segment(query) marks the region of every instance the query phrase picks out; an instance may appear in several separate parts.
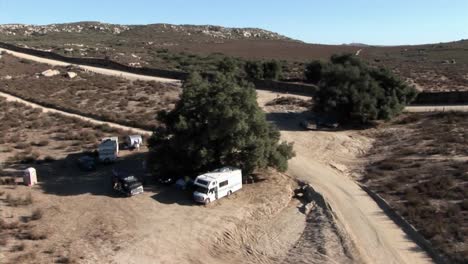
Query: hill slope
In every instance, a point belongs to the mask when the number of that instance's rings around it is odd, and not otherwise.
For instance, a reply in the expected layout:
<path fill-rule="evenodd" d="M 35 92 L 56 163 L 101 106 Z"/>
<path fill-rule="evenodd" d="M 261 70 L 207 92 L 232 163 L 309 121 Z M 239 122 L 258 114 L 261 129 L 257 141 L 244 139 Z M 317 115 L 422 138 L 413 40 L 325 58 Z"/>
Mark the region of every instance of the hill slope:
<path fill-rule="evenodd" d="M 212 70 L 217 62 L 226 56 L 236 57 L 241 60 L 252 59 L 274 59 L 283 60 L 285 73 L 283 77 L 287 79 L 303 79 L 304 62 L 316 59 L 324 60 L 337 53 L 350 53 L 357 54 L 372 64 L 390 68 L 412 83 L 424 90 L 468 90 L 468 41 L 412 46 L 401 46 L 391 47 L 355 45 L 331 45 L 309 44 L 261 29 L 251 28 L 229 28 L 207 25 L 203 26 L 159 24 L 145 25 L 119 25 L 94 22 L 80 22 L 74 23 L 39 26 L 27 25 L 0 25 L 0 37 L 4 42 L 51 51 L 67 56 L 108 58 L 121 63 L 136 67 L 148 67 L 183 70 Z"/>

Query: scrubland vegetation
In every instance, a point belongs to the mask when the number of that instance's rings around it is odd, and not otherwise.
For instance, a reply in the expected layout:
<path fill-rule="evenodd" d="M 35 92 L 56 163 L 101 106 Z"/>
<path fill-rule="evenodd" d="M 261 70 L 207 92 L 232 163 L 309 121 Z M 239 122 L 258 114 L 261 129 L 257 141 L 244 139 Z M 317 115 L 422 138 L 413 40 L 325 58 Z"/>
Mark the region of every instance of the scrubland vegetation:
<path fill-rule="evenodd" d="M 47 77 L 35 74 L 41 71 L 34 72 L 34 70 L 44 70 L 43 65 L 31 62 L 27 64 L 20 62 L 17 58 L 7 55 L 0 62 L 0 77 L 3 72 L 8 73 L 10 68 L 18 68 L 18 73 L 14 75 L 12 79 L 0 79 L 0 90 L 39 104 L 108 121 L 120 123 L 142 128 L 152 129 L 157 125 L 155 113 L 163 109 L 171 109 L 178 99 L 180 88 L 175 85 L 158 83 L 153 81 L 130 81 L 113 77 L 83 72 L 78 69 L 68 69 L 61 67 L 56 68 L 64 74 L 70 70 L 79 72 L 79 77 L 71 79 L 62 75 Z"/>
<path fill-rule="evenodd" d="M 366 169 L 364 182 L 380 194 L 404 217 L 419 230 L 421 234 L 454 263 L 465 263 L 468 258 L 468 122 L 468 113 L 450 112 L 443 113 L 406 114 L 379 128 L 372 136 L 376 136 L 376 141 L 369 155 L 371 162 Z"/>

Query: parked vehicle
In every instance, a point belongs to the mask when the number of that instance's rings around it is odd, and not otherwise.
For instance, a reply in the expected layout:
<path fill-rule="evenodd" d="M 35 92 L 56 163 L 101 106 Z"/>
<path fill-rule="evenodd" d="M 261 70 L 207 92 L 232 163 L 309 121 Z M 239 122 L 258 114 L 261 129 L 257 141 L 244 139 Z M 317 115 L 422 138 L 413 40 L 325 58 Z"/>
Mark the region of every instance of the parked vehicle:
<path fill-rule="evenodd" d="M 112 188 L 117 191 L 127 196 L 133 196 L 144 192 L 142 183 L 133 174 L 120 170 L 113 170 L 112 181 Z"/>
<path fill-rule="evenodd" d="M 118 157 L 119 150 L 119 146 L 118 137 L 108 137 L 110 138 L 105 138 L 103 139 L 98 147 L 98 153 L 99 161 L 107 163 L 112 162 L 114 162 Z"/>
<path fill-rule="evenodd" d="M 194 184 L 196 188 L 195 192 L 193 194 L 194 200 L 197 202 L 207 204 L 217 199 L 219 199 L 225 196 L 228 196 L 242 188 L 242 173 L 240 169 L 232 167 L 224 167 L 217 170 L 198 176 L 195 180 Z"/>
<path fill-rule="evenodd" d="M 334 119 L 332 118 L 328 118 L 316 117 L 312 120 L 305 120 L 300 123 L 300 124 L 304 129 L 309 130 L 334 130 L 338 128 L 339 127 L 339 123 Z"/>
<path fill-rule="evenodd" d="M 141 135 L 129 135 L 124 138 L 125 143 L 126 147 L 127 147 L 130 149 L 139 149 L 142 144 L 143 140 Z"/>
<path fill-rule="evenodd" d="M 94 158 L 90 156 L 83 156 L 79 158 L 78 157 L 77 163 L 80 168 L 81 169 L 87 171 L 91 171 L 96 169 L 96 163 L 95 158 Z"/>

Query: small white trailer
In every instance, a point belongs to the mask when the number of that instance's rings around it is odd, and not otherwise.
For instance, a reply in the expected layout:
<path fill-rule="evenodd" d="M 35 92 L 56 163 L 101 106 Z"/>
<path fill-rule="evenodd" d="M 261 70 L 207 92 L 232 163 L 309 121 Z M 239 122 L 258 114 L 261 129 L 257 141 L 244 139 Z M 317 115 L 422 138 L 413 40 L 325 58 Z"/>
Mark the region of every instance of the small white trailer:
<path fill-rule="evenodd" d="M 195 192 L 193 194 L 194 200 L 197 202 L 207 204 L 213 201 L 221 198 L 225 196 L 228 196 L 242 188 L 242 173 L 240 169 L 232 167 L 224 167 L 211 172 L 200 175 L 195 179 L 194 184 L 196 188 Z"/>
<path fill-rule="evenodd" d="M 36 169 L 31 167 L 26 169 L 25 168 L 23 176 L 24 184 L 28 186 L 32 186 L 36 184 L 37 184 L 37 178 Z"/>
<path fill-rule="evenodd" d="M 118 157 L 119 150 L 119 146 L 118 137 L 110 137 L 106 138 L 103 138 L 101 142 L 98 147 L 98 151 L 99 161 L 104 162 L 114 162 Z"/>
<path fill-rule="evenodd" d="M 143 140 L 141 135 L 129 135 L 125 137 L 125 143 L 128 148 L 133 149 L 139 149 L 142 144 Z"/>

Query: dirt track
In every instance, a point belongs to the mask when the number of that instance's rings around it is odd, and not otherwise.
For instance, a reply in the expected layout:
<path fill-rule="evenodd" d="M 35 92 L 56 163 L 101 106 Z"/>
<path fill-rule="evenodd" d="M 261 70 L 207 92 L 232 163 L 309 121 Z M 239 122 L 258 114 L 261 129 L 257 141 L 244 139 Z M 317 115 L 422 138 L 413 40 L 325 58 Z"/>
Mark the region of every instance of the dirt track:
<path fill-rule="evenodd" d="M 168 83 L 180 83 L 180 80 L 158 77 L 141 75 L 125 72 L 114 70 L 107 69 L 96 67 L 81 65 L 75 65 L 85 70 L 105 75 L 115 76 L 122 77 L 132 80 L 137 80 L 154 81 Z M 42 58 L 37 56 L 30 55 L 9 50 L 0 48 L 0 52 L 6 52 L 17 57 L 42 63 L 48 64 L 54 66 L 67 66 L 72 64 L 56 60 Z"/>
<path fill-rule="evenodd" d="M 457 111 L 461 111 L 465 112 L 468 111 L 468 105 L 454 105 L 442 106 L 438 106 L 434 105 L 436 106 L 407 106 L 404 111 L 411 112 L 440 112 Z"/>
<path fill-rule="evenodd" d="M 6 98 L 7 101 L 13 101 L 21 103 L 35 108 L 39 108 L 43 110 L 41 111 L 47 112 L 56 113 L 67 116 L 77 118 L 96 124 L 106 124 L 112 127 L 120 129 L 129 130 L 139 133 L 143 135 L 149 135 L 152 133 L 149 131 L 140 129 L 126 126 L 115 123 L 97 120 L 92 118 L 85 117 L 80 115 L 74 114 L 59 110 L 42 106 L 22 99 L 18 97 L 2 92 L 0 92 L 0 96 Z"/>

